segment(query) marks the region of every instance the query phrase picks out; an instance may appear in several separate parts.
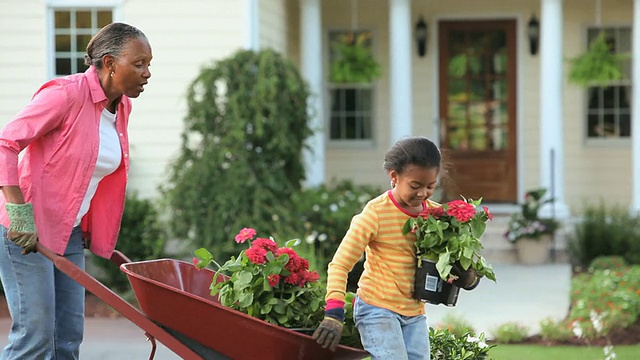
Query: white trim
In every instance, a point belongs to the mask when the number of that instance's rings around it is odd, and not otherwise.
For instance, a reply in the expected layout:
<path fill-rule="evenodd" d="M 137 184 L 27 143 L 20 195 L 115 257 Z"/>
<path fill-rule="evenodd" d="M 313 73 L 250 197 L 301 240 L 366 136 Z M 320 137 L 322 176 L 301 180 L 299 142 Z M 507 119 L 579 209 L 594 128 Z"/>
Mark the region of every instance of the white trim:
<path fill-rule="evenodd" d="M 389 96 L 390 102 L 389 115 L 390 130 L 389 147 L 403 137 L 413 135 L 413 88 L 412 84 L 413 56 L 412 31 L 411 0 L 389 0 L 389 7 Z"/>
<path fill-rule="evenodd" d="M 247 50 L 260 51 L 260 5 L 258 0 L 245 0 L 246 20 L 246 28 L 247 30 L 245 34 L 245 47 Z"/>
<path fill-rule="evenodd" d="M 635 89 L 635 92 L 632 87 L 631 110 L 631 129 L 632 169 L 632 199 L 631 210 L 637 213 L 640 211 L 640 118 L 640 91 L 637 90 L 640 89 L 640 56 L 632 56 L 632 68 L 631 81 Z M 631 48 L 631 54 L 640 54 L 640 0 L 633 0 L 633 18 L 631 39 L 632 43 Z"/>
<path fill-rule="evenodd" d="M 85 8 L 96 7 L 118 7 L 122 5 L 126 0 L 44 0 L 45 5 L 49 7 L 81 7 Z"/>

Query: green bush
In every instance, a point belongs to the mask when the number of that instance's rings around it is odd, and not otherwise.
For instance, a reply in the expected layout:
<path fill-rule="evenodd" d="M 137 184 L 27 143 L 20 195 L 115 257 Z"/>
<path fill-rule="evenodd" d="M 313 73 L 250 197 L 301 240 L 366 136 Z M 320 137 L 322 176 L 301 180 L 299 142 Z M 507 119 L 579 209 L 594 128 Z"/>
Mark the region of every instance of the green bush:
<path fill-rule="evenodd" d="M 168 182 L 161 190 L 170 214 L 170 222 L 175 238 L 192 240 L 194 249 L 202 247 L 213 250 L 217 261 L 224 261 L 240 250 L 231 236 L 246 226 L 268 232 L 257 236 L 272 235 L 277 238 L 286 238 L 295 233 L 296 227 L 291 222 L 292 197 L 300 188 L 305 176 L 303 153 L 306 138 L 313 134 L 308 124 L 307 101 L 309 94 L 308 86 L 293 63 L 272 50 L 263 50 L 259 52 L 241 51 L 202 70 L 187 90 L 187 112 L 179 156 L 171 163 Z"/>
<path fill-rule="evenodd" d="M 139 198 L 135 192 L 127 195 L 116 249 L 120 251 L 132 261 L 138 261 L 162 258 L 167 256 L 165 252 L 165 247 L 167 240 L 167 235 L 160 220 L 158 210 L 151 200 Z M 94 276 L 106 286 L 118 293 L 126 293 L 130 288 L 128 279 L 124 273 L 109 260 L 95 256 L 90 260 L 100 271 Z"/>
<path fill-rule="evenodd" d="M 529 330 L 527 327 L 514 322 L 510 322 L 501 325 L 496 328 L 492 333 L 494 341 L 498 343 L 517 343 L 522 341 L 528 337 Z"/>
<path fill-rule="evenodd" d="M 383 192 L 379 187 L 365 185 L 356 185 L 347 179 L 331 185 L 323 184 L 319 186 L 305 189 L 294 194 L 293 199 L 296 211 L 295 222 L 301 227 L 297 232 L 303 235 L 307 251 L 314 255 L 306 254 L 308 258 L 314 258 L 316 262 L 314 264 L 324 278 L 327 267 L 349 227 L 352 218 L 361 211 L 368 201 Z M 362 271 L 362 262 L 354 267 L 349 276 L 349 290 L 353 291 Z"/>
<path fill-rule="evenodd" d="M 602 336 L 606 336 L 614 329 L 626 328 L 636 322 L 640 316 L 640 275 L 640 266 L 632 266 L 615 270 L 603 269 L 605 270 L 596 269 L 591 273 L 582 273 L 575 276 L 572 280 L 571 307 L 568 318 L 564 322 L 564 326 L 574 331 L 577 336 L 588 340 Z"/>
<path fill-rule="evenodd" d="M 625 269 L 629 266 L 622 256 L 601 256 L 596 258 L 590 263 L 589 267 L 589 271 L 592 273 L 597 270 L 603 270 L 607 269 L 609 270 L 620 271 Z"/>
<path fill-rule="evenodd" d="M 464 332 L 458 336 L 445 329 L 439 329 L 429 328 L 431 360 L 450 360 L 454 359 L 473 360 L 479 360 L 488 359 L 488 351 L 497 345 L 488 345 L 484 333 L 476 337 L 473 332 Z"/>
<path fill-rule="evenodd" d="M 585 207 L 585 211 L 581 220 L 575 227 L 575 232 L 570 238 L 568 246 L 569 252 L 579 265 L 587 267 L 595 258 L 602 256 L 622 256 L 629 264 L 640 264 L 640 217 L 629 213 L 628 209 L 618 206 L 606 207 L 603 202 L 598 205 Z"/>
<path fill-rule="evenodd" d="M 436 328 L 441 329 L 445 329 L 457 337 L 462 337 L 466 333 L 475 333 L 475 330 L 471 324 L 466 320 L 460 316 L 451 313 L 444 316 L 441 323 L 437 324 Z"/>
<path fill-rule="evenodd" d="M 568 324 L 564 321 L 560 320 L 556 320 L 549 318 L 545 318 L 540 323 L 540 336 L 545 340 L 554 341 L 558 341 L 563 342 L 568 340 L 574 336 L 570 327 L 570 324 Z"/>

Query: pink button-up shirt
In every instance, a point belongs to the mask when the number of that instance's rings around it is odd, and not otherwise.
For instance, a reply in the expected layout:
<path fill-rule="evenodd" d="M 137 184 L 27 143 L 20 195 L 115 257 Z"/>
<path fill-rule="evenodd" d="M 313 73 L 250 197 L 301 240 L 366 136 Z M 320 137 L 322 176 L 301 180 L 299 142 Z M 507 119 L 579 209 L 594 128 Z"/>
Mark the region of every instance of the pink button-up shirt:
<path fill-rule="evenodd" d="M 52 80 L 44 84 L 36 93 L 29 104 L 9 123 L 0 132 L 0 186 L 20 185 L 26 201 L 33 204 L 36 227 L 41 243 L 59 255 L 64 253 L 74 224 L 97 162 L 100 138 L 100 115 L 107 105 L 108 100 L 99 82 L 97 71 L 92 65 L 86 72 Z M 86 236 L 90 236 L 91 252 L 108 259 L 115 248 L 124 207 L 127 176 L 129 169 L 128 120 L 131 110 L 131 100 L 123 95 L 117 107 L 116 129 L 118 133 L 123 157 L 119 169 L 102 179 L 93 198 L 88 213 L 83 217 L 81 225 Z M 9 228 L 9 221 L 5 208 L 6 199 L 0 195 L 0 223 Z M 18 154 L 25 148 L 22 160 L 18 162 Z"/>

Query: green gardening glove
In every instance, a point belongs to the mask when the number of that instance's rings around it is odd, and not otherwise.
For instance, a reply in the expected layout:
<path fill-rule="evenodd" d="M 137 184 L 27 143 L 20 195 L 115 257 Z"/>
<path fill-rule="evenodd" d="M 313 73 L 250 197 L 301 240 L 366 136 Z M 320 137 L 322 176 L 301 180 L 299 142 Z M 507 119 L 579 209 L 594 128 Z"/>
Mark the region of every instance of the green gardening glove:
<path fill-rule="evenodd" d="M 28 254 L 36 251 L 36 245 L 38 241 L 38 236 L 36 230 L 32 204 L 31 203 L 21 204 L 15 204 L 7 203 L 5 207 L 7 211 L 10 223 L 7 235 L 8 239 L 23 248 L 22 254 Z"/>

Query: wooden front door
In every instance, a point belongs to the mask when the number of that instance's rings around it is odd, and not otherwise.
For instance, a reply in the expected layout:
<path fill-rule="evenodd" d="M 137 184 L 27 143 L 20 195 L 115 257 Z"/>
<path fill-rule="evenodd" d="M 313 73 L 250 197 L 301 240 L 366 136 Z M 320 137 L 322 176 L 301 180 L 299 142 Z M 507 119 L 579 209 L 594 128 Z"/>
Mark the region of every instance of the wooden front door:
<path fill-rule="evenodd" d="M 448 167 L 448 179 L 445 183 L 445 200 L 457 199 L 461 195 L 475 199 L 481 197 L 487 202 L 517 202 L 516 140 L 516 20 L 501 21 L 444 21 L 439 24 L 439 82 L 440 142 Z"/>

